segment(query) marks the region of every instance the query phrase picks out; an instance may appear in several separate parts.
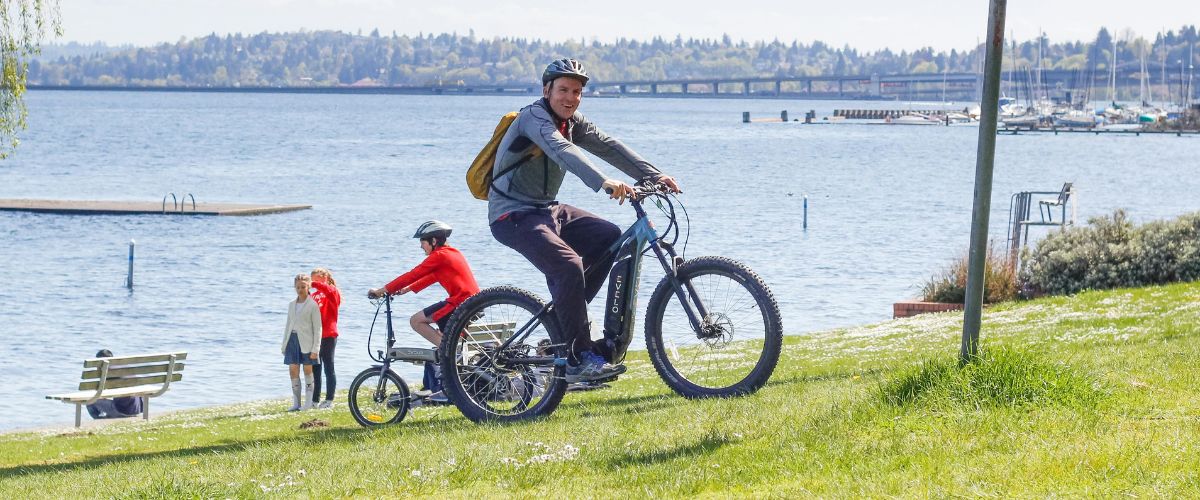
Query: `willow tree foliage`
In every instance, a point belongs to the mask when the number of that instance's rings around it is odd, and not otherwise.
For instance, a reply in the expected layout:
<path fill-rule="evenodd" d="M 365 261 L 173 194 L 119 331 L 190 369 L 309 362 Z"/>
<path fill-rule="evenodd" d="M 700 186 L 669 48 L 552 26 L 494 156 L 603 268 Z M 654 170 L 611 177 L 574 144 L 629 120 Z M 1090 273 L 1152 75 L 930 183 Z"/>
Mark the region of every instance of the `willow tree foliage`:
<path fill-rule="evenodd" d="M 23 101 L 29 59 L 39 53 L 41 41 L 49 36 L 57 37 L 62 34 L 58 13 L 58 0 L 0 0 L 0 159 L 6 158 L 18 146 L 17 132 L 26 127 L 27 110 Z"/>

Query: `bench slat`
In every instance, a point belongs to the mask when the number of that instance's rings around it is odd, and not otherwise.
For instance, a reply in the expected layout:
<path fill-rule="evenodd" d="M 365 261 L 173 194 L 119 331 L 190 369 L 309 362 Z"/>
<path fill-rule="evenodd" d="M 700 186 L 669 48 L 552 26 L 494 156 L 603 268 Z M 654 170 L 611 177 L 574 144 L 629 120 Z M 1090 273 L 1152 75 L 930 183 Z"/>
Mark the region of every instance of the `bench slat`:
<path fill-rule="evenodd" d="M 174 354 L 177 361 L 184 360 L 187 356 L 187 352 L 178 352 L 176 353 L 163 353 L 124 357 L 95 358 L 84 360 L 84 368 L 100 367 L 106 359 L 110 363 L 110 367 L 117 366 L 162 362 L 169 360 L 171 355 Z"/>
<path fill-rule="evenodd" d="M 491 323 L 475 324 L 467 326 L 467 332 L 474 333 L 481 331 L 504 330 L 511 330 L 516 327 L 516 322 L 507 322 L 505 323 Z"/>
<path fill-rule="evenodd" d="M 492 323 L 471 325 L 466 328 L 467 338 L 475 342 L 498 341 L 502 342 L 514 333 L 515 322 L 509 322 L 505 323 Z"/>
<path fill-rule="evenodd" d="M 139 386 L 109 390 L 105 390 L 100 397 L 109 399 L 119 397 L 137 396 L 153 394 L 157 392 L 161 389 L 161 385 L 152 385 L 148 386 Z M 92 390 L 90 391 L 84 391 L 46 396 L 46 399 L 66 401 L 87 401 L 97 394 Z"/>
<path fill-rule="evenodd" d="M 113 389 L 143 385 L 156 384 L 161 384 L 167 382 L 167 375 L 160 375 L 145 377 L 131 377 L 107 380 L 105 384 L 105 393 L 109 389 Z M 99 388 L 100 381 L 87 381 L 79 383 L 79 390 L 83 391 L 88 390 L 94 390 Z M 181 381 L 182 373 L 175 373 L 171 378 L 171 382 Z"/>
<path fill-rule="evenodd" d="M 149 365 L 120 368 L 109 368 L 107 375 L 110 380 L 117 377 L 125 377 L 135 375 L 140 375 L 161 373 L 166 374 L 171 363 L 165 363 L 163 364 Z M 80 378 L 84 380 L 97 379 L 100 377 L 101 372 L 99 368 L 85 370 Z M 175 363 L 174 371 L 178 372 L 183 370 L 186 364 L 182 363 Z"/>

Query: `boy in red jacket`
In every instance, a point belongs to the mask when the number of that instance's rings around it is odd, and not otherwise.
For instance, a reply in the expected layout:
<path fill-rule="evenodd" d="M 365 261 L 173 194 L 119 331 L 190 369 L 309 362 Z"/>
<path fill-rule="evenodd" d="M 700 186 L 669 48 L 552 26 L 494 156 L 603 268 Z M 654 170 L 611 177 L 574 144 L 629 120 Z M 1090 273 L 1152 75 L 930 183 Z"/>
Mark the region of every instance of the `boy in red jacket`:
<path fill-rule="evenodd" d="M 414 314 L 410 319 L 412 329 L 436 346 L 440 346 L 447 320 L 454 309 L 480 290 L 467 261 L 460 251 L 445 244 L 453 228 L 443 222 L 432 220 L 422 224 L 413 237 L 419 239 L 426 258 L 410 271 L 399 276 L 383 287 L 370 290 L 367 296 L 374 298 L 387 294 L 400 295 L 410 292 L 418 293 L 435 282 L 439 283 L 450 296 L 446 299 L 435 303 Z M 426 363 L 425 388 L 436 392 L 430 398 L 436 402 L 446 400 L 441 393 L 441 382 L 433 364 Z"/>

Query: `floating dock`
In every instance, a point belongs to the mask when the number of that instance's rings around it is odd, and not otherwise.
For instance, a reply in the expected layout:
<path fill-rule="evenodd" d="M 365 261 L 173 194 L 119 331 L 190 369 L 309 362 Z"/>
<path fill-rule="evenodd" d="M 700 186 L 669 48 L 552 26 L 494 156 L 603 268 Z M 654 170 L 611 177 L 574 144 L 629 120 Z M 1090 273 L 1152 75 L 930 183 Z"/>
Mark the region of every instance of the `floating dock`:
<path fill-rule="evenodd" d="M 890 110 L 884 109 L 835 109 L 832 116 L 850 119 L 858 119 L 881 120 L 888 118 L 897 118 L 908 115 L 943 116 L 950 112 L 960 112 L 952 109 L 930 109 L 918 110 L 912 109 L 898 110 L 894 109 Z"/>
<path fill-rule="evenodd" d="M 175 215 L 198 216 L 246 216 L 278 213 L 309 209 L 312 205 L 287 205 L 224 203 L 190 203 L 180 207 L 172 206 L 157 202 L 65 200 L 13 199 L 0 199 L 0 211 L 17 211 L 58 214 L 83 215 Z"/>

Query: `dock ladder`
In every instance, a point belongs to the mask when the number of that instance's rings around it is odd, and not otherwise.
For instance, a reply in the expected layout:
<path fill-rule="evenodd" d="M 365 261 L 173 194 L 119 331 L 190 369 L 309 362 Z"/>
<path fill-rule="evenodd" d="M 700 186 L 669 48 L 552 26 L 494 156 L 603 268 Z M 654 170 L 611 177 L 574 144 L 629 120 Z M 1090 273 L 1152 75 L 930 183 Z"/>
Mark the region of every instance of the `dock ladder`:
<path fill-rule="evenodd" d="M 196 202 L 194 196 L 190 193 L 188 193 L 182 197 L 182 199 L 177 198 L 174 192 L 171 192 L 163 196 L 162 205 L 162 213 L 167 214 L 166 204 L 167 198 L 170 197 L 173 204 L 172 212 L 185 213 L 189 197 L 191 201 L 191 211 L 196 213 Z"/>

